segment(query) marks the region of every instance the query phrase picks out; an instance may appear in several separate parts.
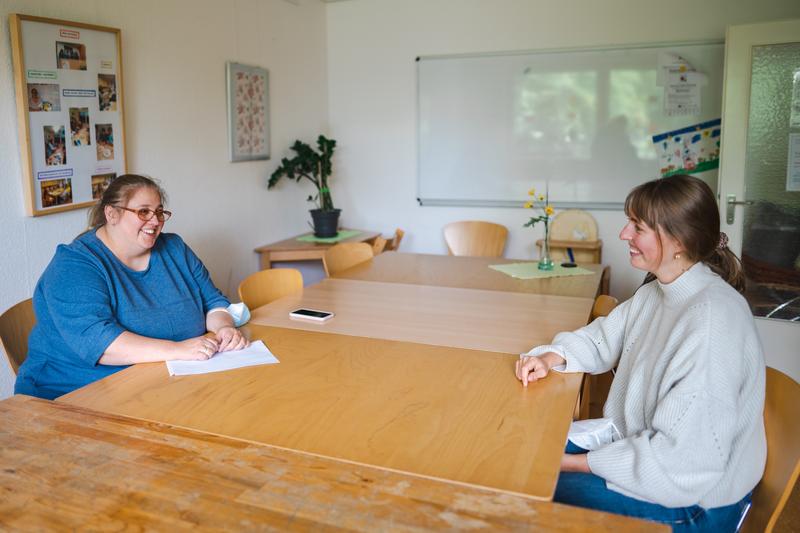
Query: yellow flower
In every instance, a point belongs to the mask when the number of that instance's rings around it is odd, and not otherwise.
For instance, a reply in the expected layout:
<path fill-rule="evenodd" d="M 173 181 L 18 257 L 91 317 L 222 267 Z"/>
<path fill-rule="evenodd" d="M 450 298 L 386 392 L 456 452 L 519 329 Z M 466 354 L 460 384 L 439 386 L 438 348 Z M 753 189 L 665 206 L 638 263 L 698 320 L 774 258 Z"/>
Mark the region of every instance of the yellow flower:
<path fill-rule="evenodd" d="M 529 190 L 528 193 L 529 196 L 535 196 L 535 189 L 533 188 Z"/>
<path fill-rule="evenodd" d="M 529 209 L 533 207 L 533 203 L 531 202 L 527 202 L 524 204 L 524 208 Z"/>
<path fill-rule="evenodd" d="M 545 211 L 546 215 L 550 216 L 553 215 L 554 211 L 553 207 L 549 205 L 548 204 L 545 208 Z"/>
<path fill-rule="evenodd" d="M 544 199 L 544 195 L 539 195 L 539 199 L 540 201 L 544 201 L 545 197 Z"/>

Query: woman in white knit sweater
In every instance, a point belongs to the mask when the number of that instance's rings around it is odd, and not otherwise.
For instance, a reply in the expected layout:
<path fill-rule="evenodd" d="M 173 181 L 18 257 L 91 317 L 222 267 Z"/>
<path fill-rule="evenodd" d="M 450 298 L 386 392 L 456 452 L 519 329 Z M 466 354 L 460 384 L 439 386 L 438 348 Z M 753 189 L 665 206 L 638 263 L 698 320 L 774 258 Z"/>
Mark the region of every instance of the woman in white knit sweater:
<path fill-rule="evenodd" d="M 763 472 L 766 458 L 766 442 L 763 423 L 765 364 L 751 311 L 741 293 L 745 283 L 737 257 L 727 248 L 727 237 L 720 233 L 716 199 L 708 186 L 698 178 L 682 175 L 650 181 L 635 188 L 624 202 L 628 220 L 619 237 L 629 243 L 631 265 L 650 273 L 632 298 L 576 332 L 557 334 L 551 345 L 539 346 L 520 358 L 515 372 L 525 386 L 546 376 L 550 370 L 599 374 L 618 367 L 603 412 L 619 430 L 620 438 L 591 451 L 568 445 L 554 501 L 668 523 L 677 531 L 734 531 Z"/>

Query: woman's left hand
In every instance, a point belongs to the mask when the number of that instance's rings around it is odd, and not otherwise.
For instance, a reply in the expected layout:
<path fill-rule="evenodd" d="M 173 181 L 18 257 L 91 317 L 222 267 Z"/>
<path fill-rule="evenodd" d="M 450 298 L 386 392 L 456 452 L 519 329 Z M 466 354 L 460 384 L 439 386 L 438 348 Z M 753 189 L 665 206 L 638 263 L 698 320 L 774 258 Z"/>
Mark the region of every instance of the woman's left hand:
<path fill-rule="evenodd" d="M 561 467 L 561 472 L 576 472 L 591 473 L 588 463 L 587 453 L 582 453 L 580 454 L 565 454 L 562 456 Z"/>
<path fill-rule="evenodd" d="M 238 329 L 232 326 L 223 326 L 216 331 L 216 338 L 219 344 L 218 352 L 222 352 L 242 349 L 247 346 L 248 343 L 246 339 Z"/>

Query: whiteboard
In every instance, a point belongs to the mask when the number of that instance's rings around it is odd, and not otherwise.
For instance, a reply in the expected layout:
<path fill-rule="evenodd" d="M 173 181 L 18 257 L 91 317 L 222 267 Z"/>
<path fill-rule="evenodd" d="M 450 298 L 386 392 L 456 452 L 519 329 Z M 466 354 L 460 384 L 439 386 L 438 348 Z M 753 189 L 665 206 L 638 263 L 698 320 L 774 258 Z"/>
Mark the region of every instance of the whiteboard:
<path fill-rule="evenodd" d="M 620 209 L 628 192 L 636 185 L 659 176 L 659 159 L 652 141 L 652 136 L 721 117 L 724 47 L 722 42 L 704 42 L 615 48 L 547 51 L 466 56 L 430 56 L 418 58 L 418 199 L 421 205 L 520 206 L 532 186 L 542 190 L 549 185 L 551 203 L 558 207 Z M 695 115 L 667 116 L 664 110 L 664 87 L 657 85 L 659 52 L 679 54 L 696 70 L 707 74 L 707 82 L 701 89 L 701 112 Z M 716 169 L 699 174 L 716 189 Z"/>

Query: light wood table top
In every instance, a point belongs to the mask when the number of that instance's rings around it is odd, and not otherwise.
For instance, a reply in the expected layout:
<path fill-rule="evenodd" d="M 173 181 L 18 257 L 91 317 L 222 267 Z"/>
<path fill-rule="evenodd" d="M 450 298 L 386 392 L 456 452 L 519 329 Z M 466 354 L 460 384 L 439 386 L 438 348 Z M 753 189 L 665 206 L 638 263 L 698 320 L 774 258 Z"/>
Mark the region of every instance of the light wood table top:
<path fill-rule="evenodd" d="M 582 268 L 592 270 L 593 274 L 588 275 L 525 280 L 517 279 L 489 268 L 489 265 L 528 262 L 501 258 L 469 257 L 390 252 L 384 252 L 373 259 L 337 274 L 335 278 L 463 288 L 582 297 L 593 299 L 598 294 L 603 265 L 581 264 Z"/>
<path fill-rule="evenodd" d="M 358 234 L 334 243 L 306 242 L 298 241 L 297 238 L 311 233 L 303 234 L 257 248 L 253 251 L 260 255 L 260 269 L 269 269 L 273 261 L 292 261 L 321 260 L 326 250 L 336 244 L 346 242 L 372 242 L 376 237 L 381 236 L 379 232 L 363 230 L 356 230 Z"/>
<path fill-rule="evenodd" d="M 516 293 L 499 291 L 375 282 L 345 279 L 326 279 L 318 284 L 306 287 L 302 292 L 282 298 L 252 311 L 251 322 L 255 324 L 454 347 L 519 354 L 537 345 L 549 343 L 557 332 L 576 329 L 587 324 L 593 303 L 592 299 L 549 295 Z M 302 307 L 335 312 L 335 317 L 323 323 L 290 319 L 289 312 Z"/>
<path fill-rule="evenodd" d="M 252 339 L 263 339 L 281 363 L 210 374 L 170 377 L 164 363 L 138 364 L 60 398 L 61 402 L 324 456 L 445 480 L 551 500 L 582 375 L 555 373 L 530 388 L 523 388 L 514 376 L 515 355 L 503 354 L 270 327 L 248 326 Z"/>
<path fill-rule="evenodd" d="M 268 530 L 314 531 L 339 528 L 360 531 L 471 529 L 506 531 L 537 529 L 620 531 L 658 531 L 659 525 L 618 516 L 433 480 L 192 431 L 120 417 L 18 395 L 0 403 L 0 529 L 25 531 L 76 530 L 166 531 L 185 530 Z"/>

